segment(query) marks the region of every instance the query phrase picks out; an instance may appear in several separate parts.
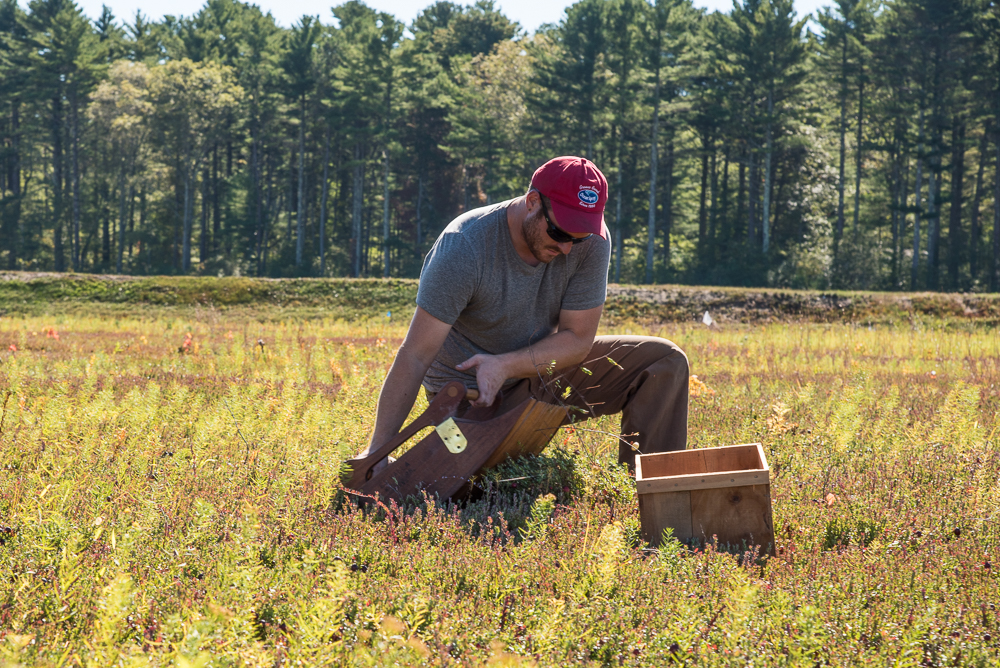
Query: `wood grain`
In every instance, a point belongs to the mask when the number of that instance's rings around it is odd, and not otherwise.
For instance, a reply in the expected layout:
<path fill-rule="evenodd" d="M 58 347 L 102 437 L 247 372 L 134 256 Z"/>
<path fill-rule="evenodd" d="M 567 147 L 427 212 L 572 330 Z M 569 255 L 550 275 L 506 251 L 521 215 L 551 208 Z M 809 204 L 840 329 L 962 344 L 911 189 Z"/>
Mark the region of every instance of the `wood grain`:
<path fill-rule="evenodd" d="M 768 467 L 759 443 L 748 444 L 643 455 L 643 477 L 647 479 L 651 478 L 716 472 L 760 469 Z"/>
<path fill-rule="evenodd" d="M 743 546 L 760 545 L 762 554 L 774 554 L 774 537 L 769 490 L 769 485 L 752 485 L 718 489 L 696 490 L 690 492 L 691 504 L 691 523 L 694 536 L 709 542 L 717 540 L 720 547 L 727 545 L 741 550 Z"/>
<path fill-rule="evenodd" d="M 488 470 L 510 458 L 526 455 L 537 455 L 543 450 L 560 427 L 568 412 L 565 407 L 537 401 L 530 397 L 520 406 L 525 406 L 512 430 L 505 436 L 491 457 L 483 466 L 483 470 Z"/>
<path fill-rule="evenodd" d="M 655 494 L 645 494 L 639 495 L 639 504 L 641 531 L 641 537 L 655 547 L 660 545 L 664 529 L 669 527 L 673 529 L 673 536 L 684 543 L 694 537 L 692 525 L 691 504 L 690 492 L 684 491 Z"/>
<path fill-rule="evenodd" d="M 710 489 L 746 485 L 760 485 L 769 483 L 769 471 L 764 469 L 741 471 L 726 471 L 718 473 L 705 473 L 701 474 L 672 476 L 645 480 L 636 479 L 636 487 L 639 494 L 682 491 L 700 489 Z"/>

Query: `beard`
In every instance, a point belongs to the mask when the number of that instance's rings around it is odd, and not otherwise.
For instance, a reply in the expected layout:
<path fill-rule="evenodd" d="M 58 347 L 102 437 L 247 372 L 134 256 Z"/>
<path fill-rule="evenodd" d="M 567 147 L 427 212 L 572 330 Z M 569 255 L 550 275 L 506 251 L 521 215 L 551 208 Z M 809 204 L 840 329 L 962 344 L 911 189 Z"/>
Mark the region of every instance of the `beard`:
<path fill-rule="evenodd" d="M 525 219 L 522 225 L 522 232 L 531 253 L 541 263 L 549 263 L 562 253 L 555 241 L 551 239 L 538 223 L 544 220 L 540 207 L 534 214 L 529 214 Z"/>

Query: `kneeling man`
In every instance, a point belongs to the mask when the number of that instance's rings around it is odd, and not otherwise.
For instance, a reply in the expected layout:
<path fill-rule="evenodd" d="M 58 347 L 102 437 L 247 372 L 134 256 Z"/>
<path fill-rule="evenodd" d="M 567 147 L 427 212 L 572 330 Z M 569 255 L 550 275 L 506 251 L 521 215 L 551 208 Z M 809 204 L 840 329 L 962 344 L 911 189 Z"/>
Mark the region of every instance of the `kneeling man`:
<path fill-rule="evenodd" d="M 622 412 L 619 460 L 634 471 L 634 454 L 682 450 L 687 446 L 688 360 L 679 347 L 664 338 L 638 336 L 596 336 L 606 294 L 611 244 L 603 216 L 607 195 L 607 179 L 593 163 L 581 157 L 558 157 L 537 169 L 525 196 L 466 212 L 447 225 L 424 260 L 419 283 L 416 312 L 381 390 L 374 431 L 366 454 L 397 435 L 422 385 L 430 398 L 449 382 L 457 379 L 480 393 L 473 405 L 488 406 L 499 398 L 501 413 L 531 396 L 540 401 L 575 405 L 566 422 Z"/>

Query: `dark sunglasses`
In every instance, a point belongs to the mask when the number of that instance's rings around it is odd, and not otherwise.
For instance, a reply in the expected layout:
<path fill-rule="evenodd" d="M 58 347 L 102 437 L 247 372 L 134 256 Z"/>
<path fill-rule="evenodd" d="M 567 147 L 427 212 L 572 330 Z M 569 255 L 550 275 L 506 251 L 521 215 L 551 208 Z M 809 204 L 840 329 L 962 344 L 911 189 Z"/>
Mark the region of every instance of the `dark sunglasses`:
<path fill-rule="evenodd" d="M 592 234 L 582 237 L 572 237 L 564 231 L 553 224 L 549 218 L 545 206 L 544 201 L 540 201 L 541 209 L 544 217 L 547 223 L 547 233 L 550 238 L 558 243 L 566 243 L 577 244 L 590 238 Z"/>

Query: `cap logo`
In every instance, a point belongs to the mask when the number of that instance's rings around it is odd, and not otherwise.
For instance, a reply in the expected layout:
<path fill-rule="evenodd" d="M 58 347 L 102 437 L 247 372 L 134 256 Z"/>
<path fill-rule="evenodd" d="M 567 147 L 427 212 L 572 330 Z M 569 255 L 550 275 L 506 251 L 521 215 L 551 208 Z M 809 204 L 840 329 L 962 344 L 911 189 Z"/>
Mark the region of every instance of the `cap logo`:
<path fill-rule="evenodd" d="M 598 193 L 594 190 L 590 188 L 584 188 L 577 193 L 582 206 L 589 208 L 593 208 L 597 203 L 599 199 Z"/>

